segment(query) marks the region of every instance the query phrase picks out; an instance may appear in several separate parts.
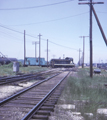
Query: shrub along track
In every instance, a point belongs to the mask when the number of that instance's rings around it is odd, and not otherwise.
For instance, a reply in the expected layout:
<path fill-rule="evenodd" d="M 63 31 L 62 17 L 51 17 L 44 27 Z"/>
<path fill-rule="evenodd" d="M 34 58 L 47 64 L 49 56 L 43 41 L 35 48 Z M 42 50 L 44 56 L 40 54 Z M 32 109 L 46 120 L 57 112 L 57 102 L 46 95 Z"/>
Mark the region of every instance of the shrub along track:
<path fill-rule="evenodd" d="M 66 81 L 63 81 L 67 76 L 69 73 L 70 72 L 66 71 L 65 72 L 55 75 L 49 78 L 39 82 L 29 87 L 24 90 L 23 90 L 16 94 L 0 102 L 0 120 L 18 120 L 37 119 L 48 119 L 48 117 L 50 113 L 53 109 L 55 104 L 56 103 L 58 98 L 61 93 L 62 89 L 62 85 L 64 88 L 64 82 Z"/>

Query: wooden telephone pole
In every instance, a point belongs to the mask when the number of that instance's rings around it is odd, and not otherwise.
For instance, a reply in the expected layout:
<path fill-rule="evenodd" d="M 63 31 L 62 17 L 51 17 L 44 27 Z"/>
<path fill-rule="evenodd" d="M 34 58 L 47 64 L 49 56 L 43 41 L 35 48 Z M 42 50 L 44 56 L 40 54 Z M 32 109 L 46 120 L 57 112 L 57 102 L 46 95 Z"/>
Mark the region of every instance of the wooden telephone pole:
<path fill-rule="evenodd" d="M 107 44 L 107 39 L 104 32 L 99 20 L 93 6 L 92 5 L 92 9 L 95 17 L 100 30 L 103 38 L 105 42 L 106 46 Z"/>
<path fill-rule="evenodd" d="M 84 68 L 84 60 L 85 56 L 84 58 L 85 52 L 85 37 L 90 37 L 88 36 L 80 36 L 80 38 L 83 38 L 83 59 L 82 68 Z"/>
<path fill-rule="evenodd" d="M 80 54 L 81 50 L 79 48 L 79 67 L 80 65 Z"/>
<path fill-rule="evenodd" d="M 39 35 L 39 65 L 40 67 L 40 63 L 41 51 L 41 36 L 43 35 L 39 34 L 38 37 Z"/>
<path fill-rule="evenodd" d="M 24 65 L 25 67 L 25 62 L 26 54 L 26 50 L 25 39 L 25 29 L 24 31 Z"/>
<path fill-rule="evenodd" d="M 33 44 L 35 44 L 35 58 L 37 58 L 37 44 L 39 44 L 39 42 L 38 41 L 34 41 Z"/>
<path fill-rule="evenodd" d="M 47 40 L 47 68 L 48 66 L 48 38 Z"/>
<path fill-rule="evenodd" d="M 93 4 L 103 4 L 105 2 L 94 2 L 91 0 L 90 1 L 90 2 L 83 3 L 79 3 L 79 5 L 83 5 L 88 4 L 90 7 L 90 30 L 88 31 L 90 31 L 89 35 L 90 43 L 90 77 L 93 77 L 93 58 L 92 45 L 92 16 Z M 83 0 L 78 0 L 81 1 L 85 1 Z"/>

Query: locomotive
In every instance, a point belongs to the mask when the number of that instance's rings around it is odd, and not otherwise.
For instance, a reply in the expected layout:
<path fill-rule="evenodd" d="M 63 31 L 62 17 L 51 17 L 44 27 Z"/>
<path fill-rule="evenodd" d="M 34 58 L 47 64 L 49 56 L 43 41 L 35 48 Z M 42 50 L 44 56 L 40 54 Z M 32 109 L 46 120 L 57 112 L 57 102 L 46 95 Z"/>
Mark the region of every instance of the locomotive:
<path fill-rule="evenodd" d="M 60 67 L 64 67 L 69 68 L 67 67 L 71 68 L 76 66 L 75 65 L 73 62 L 73 58 L 67 57 L 64 59 L 51 59 L 50 64 L 51 67 L 54 68 Z"/>

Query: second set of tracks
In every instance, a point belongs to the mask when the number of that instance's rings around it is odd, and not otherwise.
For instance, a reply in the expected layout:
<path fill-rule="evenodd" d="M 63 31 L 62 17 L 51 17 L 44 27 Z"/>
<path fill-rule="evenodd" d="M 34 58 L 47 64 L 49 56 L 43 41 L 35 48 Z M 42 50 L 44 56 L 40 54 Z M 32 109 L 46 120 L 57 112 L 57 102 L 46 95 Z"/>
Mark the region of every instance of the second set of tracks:
<path fill-rule="evenodd" d="M 45 75 L 45 76 L 49 74 L 52 74 L 56 72 L 56 70 L 47 70 L 49 71 L 44 71 L 31 74 L 26 74 L 18 76 L 6 77 L 1 77 L 0 80 L 0 85 L 9 84 L 16 82 L 19 82 L 22 81 L 20 82 L 24 81 L 28 81 L 33 79 L 37 79 L 40 78 Z"/>
<path fill-rule="evenodd" d="M 65 79 L 68 75 L 70 71 L 65 71 L 60 73 L 59 73 L 52 76 L 51 77 L 44 80 L 40 81 L 29 87 L 17 93 L 10 97 L 5 99 L 0 102 L 0 120 L 35 120 L 47 120 L 49 115 L 51 114 L 49 113 L 53 110 L 54 106 L 58 99 L 64 86 L 65 80 Z"/>

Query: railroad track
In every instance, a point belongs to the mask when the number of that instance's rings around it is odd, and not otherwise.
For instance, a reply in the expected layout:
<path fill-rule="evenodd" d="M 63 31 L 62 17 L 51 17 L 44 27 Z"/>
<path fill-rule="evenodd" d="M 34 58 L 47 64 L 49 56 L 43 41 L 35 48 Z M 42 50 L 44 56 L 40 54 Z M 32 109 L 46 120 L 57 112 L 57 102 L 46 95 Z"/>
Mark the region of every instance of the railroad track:
<path fill-rule="evenodd" d="M 0 120 L 26 120 L 30 119 L 31 120 L 38 119 L 42 120 L 41 119 L 45 120 L 49 118 L 48 117 L 50 113 L 53 109 L 55 104 L 56 103 L 59 96 L 60 96 L 62 89 L 62 85 L 64 88 L 64 81 L 63 81 L 67 76 L 69 73 L 70 72 L 66 71 L 65 72 L 51 76 L 51 77 L 37 83 L 19 92 L 8 98 L 7 98 L 0 102 Z"/>
<path fill-rule="evenodd" d="M 48 74 L 46 75 L 51 74 L 57 71 L 53 70 L 48 70 L 50 71 L 40 72 L 32 74 L 28 74 L 17 76 L 10 77 L 6 77 L 0 78 L 0 85 L 11 83 L 21 81 L 29 81 L 29 80 L 37 78 L 43 76 L 41 75 L 45 75 Z"/>

